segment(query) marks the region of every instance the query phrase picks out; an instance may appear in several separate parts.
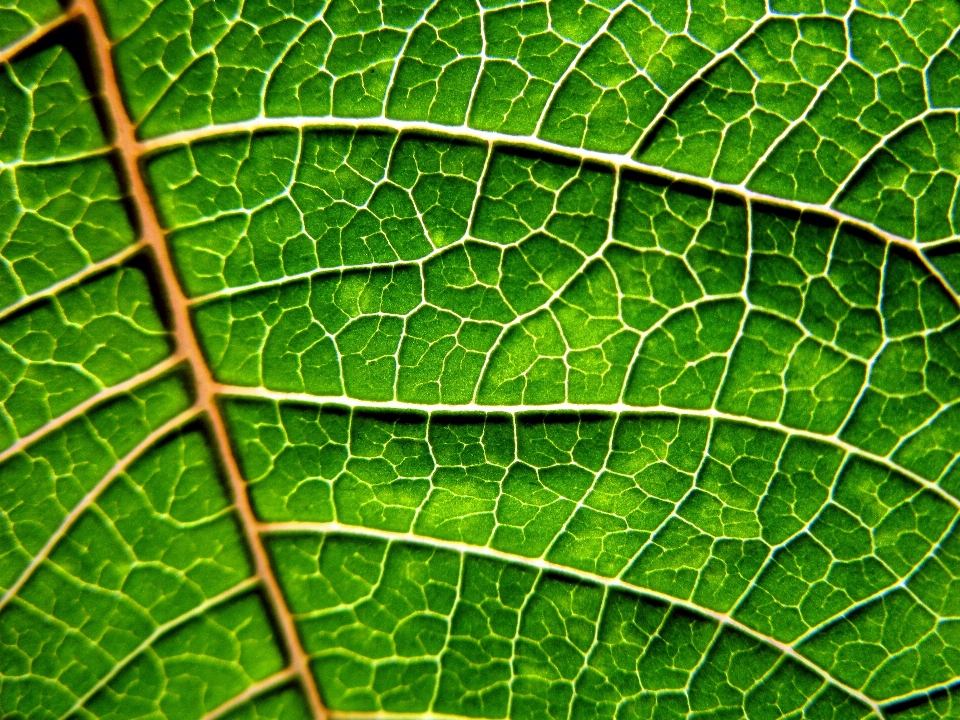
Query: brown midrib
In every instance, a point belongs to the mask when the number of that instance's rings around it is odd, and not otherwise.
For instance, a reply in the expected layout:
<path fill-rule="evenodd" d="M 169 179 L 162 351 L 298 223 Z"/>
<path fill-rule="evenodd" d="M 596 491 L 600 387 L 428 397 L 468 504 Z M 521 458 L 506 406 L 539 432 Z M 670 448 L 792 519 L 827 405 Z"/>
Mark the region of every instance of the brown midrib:
<path fill-rule="evenodd" d="M 118 84 L 111 54 L 112 46 L 94 0 L 77 0 L 72 10 L 84 20 L 88 28 L 95 66 L 99 73 L 101 97 L 113 126 L 113 142 L 125 172 L 130 197 L 139 217 L 142 239 L 153 251 L 158 280 L 163 289 L 178 352 L 187 360 L 193 373 L 197 396 L 196 405 L 205 413 L 234 497 L 234 502 L 253 561 L 256 576 L 262 584 L 279 630 L 292 668 L 299 678 L 315 719 L 325 720 L 327 714 L 309 666 L 309 657 L 303 648 L 292 617 L 274 573 L 257 529 L 257 525 L 236 460 L 233 455 L 225 425 L 216 402 L 215 385 L 193 330 L 185 297 L 178 281 L 151 198 L 141 173 L 139 163 L 140 149 L 134 126 L 127 113 Z"/>

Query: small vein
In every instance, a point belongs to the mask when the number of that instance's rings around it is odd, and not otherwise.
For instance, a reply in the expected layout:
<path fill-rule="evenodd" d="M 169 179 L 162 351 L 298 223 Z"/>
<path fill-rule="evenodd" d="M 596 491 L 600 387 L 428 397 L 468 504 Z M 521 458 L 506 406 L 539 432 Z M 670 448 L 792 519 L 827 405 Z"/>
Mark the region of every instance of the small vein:
<path fill-rule="evenodd" d="M 608 588 L 617 589 L 639 595 L 645 595 L 713 619 L 722 625 L 735 629 L 778 650 L 866 705 L 879 714 L 879 705 L 861 691 L 845 684 L 834 678 L 822 668 L 806 658 L 790 645 L 762 634 L 730 616 L 663 593 L 632 585 L 617 578 L 610 578 L 556 564 L 541 558 L 526 558 L 483 546 L 477 546 L 455 541 L 419 537 L 411 533 L 399 533 L 342 524 L 338 522 L 278 522 L 259 524 L 260 532 L 270 534 L 319 533 L 337 533 L 365 537 L 372 537 L 392 542 L 398 541 L 451 550 L 459 553 L 485 557 L 536 568 L 541 571 L 572 577 Z"/>

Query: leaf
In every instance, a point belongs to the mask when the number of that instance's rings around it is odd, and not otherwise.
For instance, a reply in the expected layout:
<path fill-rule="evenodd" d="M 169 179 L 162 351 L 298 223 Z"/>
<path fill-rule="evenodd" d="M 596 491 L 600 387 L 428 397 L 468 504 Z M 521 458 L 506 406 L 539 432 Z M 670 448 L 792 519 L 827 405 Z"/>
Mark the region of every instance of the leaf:
<path fill-rule="evenodd" d="M 611 4 L 570 0 L 482 6 L 468 0 L 421 3 L 110 0 L 12 0 L 0 7 L 0 615 L 0 716 L 27 720 L 155 717 L 238 720 L 415 716 L 505 718 L 955 718 L 960 712 L 960 199 L 960 6 L 953 0 L 914 3 L 704 0 Z"/>

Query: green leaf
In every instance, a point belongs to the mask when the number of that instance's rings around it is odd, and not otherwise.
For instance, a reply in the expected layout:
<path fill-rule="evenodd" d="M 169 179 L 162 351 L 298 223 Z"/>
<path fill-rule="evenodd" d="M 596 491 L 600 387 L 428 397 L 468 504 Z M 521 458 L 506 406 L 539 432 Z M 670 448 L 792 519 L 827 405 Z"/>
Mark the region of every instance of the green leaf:
<path fill-rule="evenodd" d="M 960 700 L 960 7 L 955 0 L 904 3 L 774 0 L 614 3 L 576 0 L 480 5 L 474 2 L 85 0 L 0 2 L 0 717 L 21 720 L 153 718 L 256 720 L 404 717 L 579 720 L 957 718 Z"/>

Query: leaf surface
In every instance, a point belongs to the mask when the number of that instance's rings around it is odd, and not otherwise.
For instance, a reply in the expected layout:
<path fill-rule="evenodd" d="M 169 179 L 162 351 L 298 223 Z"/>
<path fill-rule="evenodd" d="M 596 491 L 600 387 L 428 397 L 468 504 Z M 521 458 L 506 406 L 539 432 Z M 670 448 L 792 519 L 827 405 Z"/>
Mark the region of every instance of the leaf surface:
<path fill-rule="evenodd" d="M 404 718 L 957 718 L 960 671 L 960 6 L 953 0 L 906 3 L 664 1 L 616 4 L 578 0 L 482 5 L 471 2 L 80 0 L 70 5 L 21 0 L 0 6 L 0 477 L 0 714 L 5 718 Z"/>

